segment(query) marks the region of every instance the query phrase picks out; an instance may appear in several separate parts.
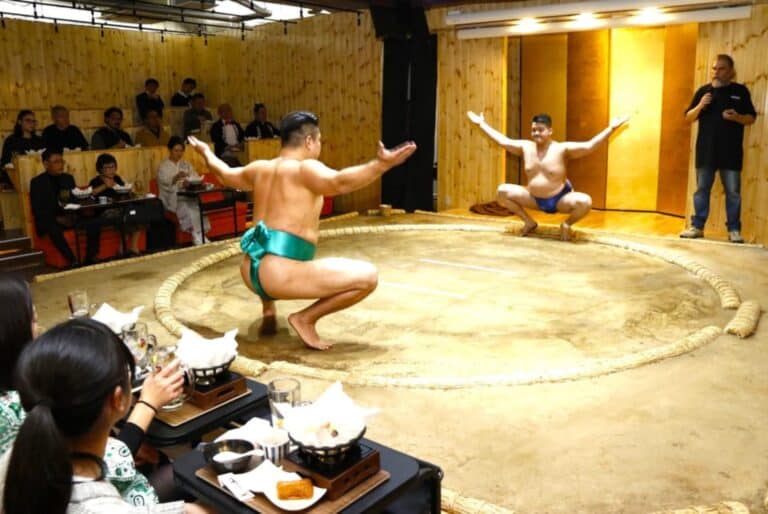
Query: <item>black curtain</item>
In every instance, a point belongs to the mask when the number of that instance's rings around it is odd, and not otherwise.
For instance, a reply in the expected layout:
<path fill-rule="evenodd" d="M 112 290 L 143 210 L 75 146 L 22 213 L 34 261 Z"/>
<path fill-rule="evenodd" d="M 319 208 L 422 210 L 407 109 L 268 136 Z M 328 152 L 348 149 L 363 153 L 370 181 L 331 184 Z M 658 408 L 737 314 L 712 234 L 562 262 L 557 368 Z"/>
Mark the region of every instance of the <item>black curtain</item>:
<path fill-rule="evenodd" d="M 414 140 L 419 147 L 412 157 L 402 165 L 387 172 L 382 179 L 382 202 L 397 208 L 403 208 L 410 212 L 416 209 L 433 210 L 434 149 L 437 67 L 437 43 L 436 36 L 424 33 L 398 37 L 384 37 L 384 59 L 382 101 L 382 140 L 387 148 L 408 140 Z"/>

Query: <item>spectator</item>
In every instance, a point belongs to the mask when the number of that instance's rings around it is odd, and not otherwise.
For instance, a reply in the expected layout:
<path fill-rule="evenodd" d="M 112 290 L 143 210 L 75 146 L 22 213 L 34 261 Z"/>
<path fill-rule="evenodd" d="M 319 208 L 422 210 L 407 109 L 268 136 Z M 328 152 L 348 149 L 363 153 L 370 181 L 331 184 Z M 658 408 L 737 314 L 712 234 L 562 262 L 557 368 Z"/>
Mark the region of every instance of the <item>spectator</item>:
<path fill-rule="evenodd" d="M 117 107 L 110 107 L 104 113 L 105 126 L 97 130 L 93 135 L 91 144 L 92 150 L 99 150 L 115 148 L 124 148 L 128 145 L 132 146 L 133 143 L 130 137 L 125 131 L 121 130 L 121 126 L 123 119 L 123 113 L 121 109 Z"/>
<path fill-rule="evenodd" d="M 61 150 L 55 149 L 46 149 L 41 156 L 45 171 L 32 179 L 30 186 L 30 199 L 32 212 L 34 216 L 37 235 L 43 236 L 47 235 L 64 258 L 68 260 L 71 266 L 78 266 L 78 261 L 66 241 L 63 232 L 73 227 L 76 220 L 75 216 L 62 208 L 70 199 L 71 190 L 76 187 L 73 176 L 64 172 L 64 162 Z M 94 262 L 99 246 L 100 226 L 93 224 L 86 224 L 87 240 L 86 263 Z"/>
<path fill-rule="evenodd" d="M 96 162 L 96 168 L 99 175 L 91 180 L 89 185 L 92 189 L 92 197 L 105 196 L 109 198 L 114 198 L 118 195 L 114 189 L 115 185 L 124 186 L 125 184 L 123 180 L 117 173 L 118 166 L 117 161 L 113 155 L 105 153 L 98 156 Z M 126 227 L 126 231 L 130 237 L 128 253 L 131 256 L 138 256 L 140 253 L 139 247 L 140 227 Z M 105 224 L 119 226 L 122 222 L 122 218 L 123 210 L 118 208 L 101 211 L 100 216 Z"/>
<path fill-rule="evenodd" d="M 136 96 L 136 103 L 140 119 L 145 119 L 146 115 L 149 110 L 155 110 L 162 118 L 164 106 L 164 102 L 157 92 L 160 83 L 154 78 L 150 78 L 145 81 L 145 91 Z"/>
<path fill-rule="evenodd" d="M 37 121 L 34 112 L 30 110 L 21 110 L 17 116 L 15 126 L 12 134 L 5 139 L 0 157 L 0 183 L 6 184 L 10 184 L 10 180 L 5 170 L 6 165 L 11 164 L 14 155 L 19 154 L 25 154 L 31 150 L 39 150 L 45 147 L 44 139 L 36 134 L 36 129 Z"/>
<path fill-rule="evenodd" d="M 131 385 L 135 365 L 133 357 L 123 342 L 107 326 L 92 320 L 75 319 L 58 325 L 35 340 L 34 344 L 26 344 L 18 357 L 15 372 L 21 406 L 26 412 L 11 449 L 2 456 L 0 467 L 0 483 L 3 513 L 18 514 L 30 512 L 67 512 L 71 514 L 99 512 L 141 513 L 197 513 L 209 511 L 201 506 L 179 502 L 158 505 L 155 498 L 146 503 L 133 496 L 134 505 L 128 502 L 108 479 L 110 452 L 115 440 L 109 437 L 112 426 L 129 412 L 131 402 Z M 129 473 L 130 469 L 119 469 L 120 473 Z M 150 403 L 142 400 L 141 408 Z"/>
<path fill-rule="evenodd" d="M 88 143 L 80 129 L 76 126 L 70 124 L 69 112 L 67 108 L 61 105 L 57 105 L 51 108 L 51 117 L 53 123 L 45 128 L 42 134 L 46 147 L 51 148 L 57 148 L 74 150 L 78 148 L 84 151 L 89 149 Z"/>
<path fill-rule="evenodd" d="M 244 131 L 238 122 L 234 120 L 232 108 L 229 104 L 222 104 L 218 108 L 219 119 L 211 126 L 210 135 L 211 139 L 214 144 L 214 153 L 231 166 L 241 166 L 236 153 L 243 150 L 242 143 L 244 139 Z"/>
<path fill-rule="evenodd" d="M 191 134 L 198 133 L 199 135 L 201 128 L 201 123 L 204 121 L 211 121 L 213 117 L 209 111 L 205 108 L 205 96 L 201 93 L 195 93 L 191 98 L 190 102 L 191 108 L 184 112 L 183 120 L 184 132 L 185 136 Z"/>
<path fill-rule="evenodd" d="M 163 120 L 161 116 L 157 111 L 150 109 L 146 114 L 144 121 L 144 127 L 138 131 L 135 137 L 135 143 L 144 146 L 166 146 L 170 137 L 169 133 L 163 128 Z"/>
<path fill-rule="evenodd" d="M 176 107 L 189 107 L 192 93 L 197 86 L 196 80 L 192 78 L 185 78 L 182 83 L 180 90 L 173 95 L 171 101 L 171 106 Z"/>
<path fill-rule="evenodd" d="M 245 133 L 245 137 L 260 138 L 271 138 L 280 137 L 279 130 L 267 120 L 267 109 L 263 103 L 256 103 L 253 108 L 254 120 L 247 127 Z"/>
<path fill-rule="evenodd" d="M 178 197 L 177 192 L 188 185 L 188 179 L 199 179 L 200 177 L 189 162 L 183 159 L 185 148 L 183 140 L 177 136 L 172 136 L 167 146 L 169 150 L 169 158 L 160 163 L 157 180 L 158 184 L 159 196 L 166 210 L 175 213 L 182 231 L 191 233 L 194 245 L 199 245 L 208 240 L 203 235 L 211 229 L 207 216 L 203 219 L 204 227 L 200 228 L 200 212 L 196 199 L 184 197 Z"/>

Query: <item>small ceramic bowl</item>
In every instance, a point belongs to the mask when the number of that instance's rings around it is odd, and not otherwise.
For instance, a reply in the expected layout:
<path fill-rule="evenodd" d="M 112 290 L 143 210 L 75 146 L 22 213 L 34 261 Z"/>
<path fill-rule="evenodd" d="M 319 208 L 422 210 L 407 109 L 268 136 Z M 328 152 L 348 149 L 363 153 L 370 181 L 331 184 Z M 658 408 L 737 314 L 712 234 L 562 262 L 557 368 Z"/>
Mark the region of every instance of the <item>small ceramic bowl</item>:
<path fill-rule="evenodd" d="M 237 439 L 232 439 L 206 444 L 203 448 L 203 452 L 206 462 L 212 465 L 214 469 L 217 473 L 238 473 L 246 471 L 250 464 L 252 459 L 262 460 L 263 456 L 250 454 L 225 460 L 216 459 L 216 456 L 224 452 L 241 453 L 249 452 L 255 449 L 254 445 L 248 441 Z"/>

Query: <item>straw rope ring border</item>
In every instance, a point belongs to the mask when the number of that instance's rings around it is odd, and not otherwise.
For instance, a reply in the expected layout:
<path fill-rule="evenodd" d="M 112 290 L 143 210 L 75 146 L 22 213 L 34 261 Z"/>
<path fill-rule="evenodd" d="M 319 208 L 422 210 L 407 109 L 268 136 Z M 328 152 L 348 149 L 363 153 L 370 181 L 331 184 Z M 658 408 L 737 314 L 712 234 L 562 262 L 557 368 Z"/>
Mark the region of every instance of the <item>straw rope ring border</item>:
<path fill-rule="evenodd" d="M 505 374 L 465 377 L 391 377 L 379 375 L 366 376 L 343 371 L 322 369 L 281 361 L 267 363 L 239 356 L 233 364 L 233 370 L 257 377 L 268 369 L 313 378 L 332 381 L 339 380 L 351 385 L 361 386 L 442 389 L 455 389 L 480 386 L 517 386 L 541 383 L 553 383 L 597 377 L 634 368 L 691 352 L 715 340 L 724 331 L 719 326 L 707 326 L 675 342 L 654 348 L 617 357 L 593 360 L 585 364 L 536 372 L 517 372 Z M 658 258 L 681 267 L 706 281 L 719 296 L 723 309 L 735 309 L 739 307 L 741 300 L 735 288 L 716 273 L 688 258 L 674 252 L 609 236 L 576 232 L 575 239 L 616 247 Z M 173 314 L 172 297 L 177 288 L 190 276 L 226 259 L 240 254 L 239 244 L 235 242 L 228 245 L 225 249 L 202 258 L 183 268 L 164 281 L 155 296 L 155 313 L 159 322 L 172 334 L 180 336 L 184 326 Z M 519 224 L 511 224 L 505 227 L 464 224 L 401 224 L 397 225 L 358 226 L 321 230 L 319 236 L 325 238 L 392 232 L 431 231 L 454 231 L 510 233 L 519 232 Z M 558 227 L 541 227 L 540 232 L 545 236 L 558 234 Z"/>

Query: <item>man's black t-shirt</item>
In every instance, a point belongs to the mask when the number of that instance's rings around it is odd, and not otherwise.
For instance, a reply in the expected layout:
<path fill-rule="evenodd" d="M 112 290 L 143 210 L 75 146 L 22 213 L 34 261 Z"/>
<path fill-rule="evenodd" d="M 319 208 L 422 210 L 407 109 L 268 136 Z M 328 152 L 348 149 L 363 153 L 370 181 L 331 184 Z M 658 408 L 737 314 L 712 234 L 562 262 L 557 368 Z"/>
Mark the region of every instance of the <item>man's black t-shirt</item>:
<path fill-rule="evenodd" d="M 723 111 L 733 108 L 738 114 L 756 116 L 756 112 L 751 100 L 749 91 L 743 84 L 731 83 L 726 86 L 715 88 L 710 84 L 700 87 L 696 92 L 686 112 L 695 107 L 706 93 L 712 93 L 712 102 L 703 108 L 698 117 L 699 124 L 696 145 L 696 168 L 726 169 L 741 170 L 743 161 L 743 138 L 744 126 L 737 122 L 725 120 L 722 115 Z"/>

